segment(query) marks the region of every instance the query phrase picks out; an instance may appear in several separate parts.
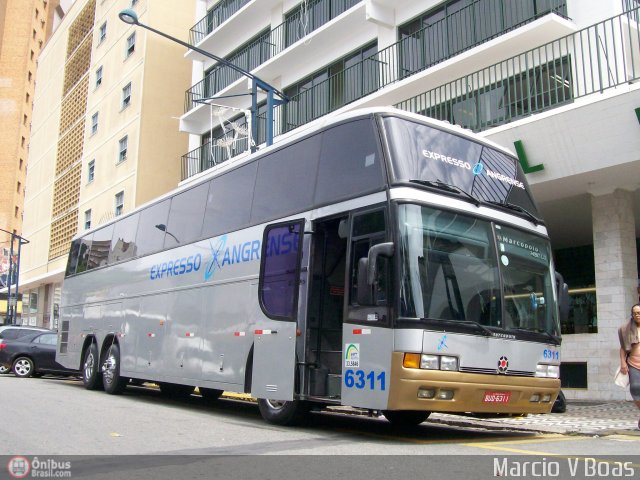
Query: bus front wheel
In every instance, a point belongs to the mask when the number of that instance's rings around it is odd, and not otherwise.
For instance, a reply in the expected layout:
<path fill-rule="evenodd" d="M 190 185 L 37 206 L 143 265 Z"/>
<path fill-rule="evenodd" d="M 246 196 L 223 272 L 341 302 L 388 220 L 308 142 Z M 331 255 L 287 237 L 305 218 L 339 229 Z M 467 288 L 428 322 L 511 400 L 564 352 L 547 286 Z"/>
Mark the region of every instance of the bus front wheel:
<path fill-rule="evenodd" d="M 96 390 L 102 388 L 102 378 L 99 371 L 99 367 L 100 363 L 98 350 L 95 343 L 93 343 L 86 349 L 82 371 L 82 377 L 85 388 L 89 390 Z"/>
<path fill-rule="evenodd" d="M 392 410 L 387 411 L 383 411 L 385 418 L 394 425 L 400 427 L 410 427 L 419 425 L 429 417 L 430 413 L 431 412 L 415 410 Z"/>
<path fill-rule="evenodd" d="M 282 401 L 266 399 L 258 399 L 258 406 L 262 417 L 269 423 L 280 425 L 291 425 L 299 423 L 308 411 L 307 404 L 298 400 L 288 401 Z"/>

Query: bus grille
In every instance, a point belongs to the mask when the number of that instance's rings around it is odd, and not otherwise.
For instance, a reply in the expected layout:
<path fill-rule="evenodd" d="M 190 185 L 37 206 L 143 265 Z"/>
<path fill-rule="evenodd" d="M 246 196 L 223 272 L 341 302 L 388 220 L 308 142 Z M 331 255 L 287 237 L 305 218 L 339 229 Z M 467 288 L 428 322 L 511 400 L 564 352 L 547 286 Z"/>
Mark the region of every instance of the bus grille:
<path fill-rule="evenodd" d="M 466 373 L 486 374 L 495 375 L 517 376 L 534 377 L 536 372 L 509 370 L 505 374 L 498 373 L 497 369 L 480 368 L 468 367 L 460 367 L 459 371 Z"/>

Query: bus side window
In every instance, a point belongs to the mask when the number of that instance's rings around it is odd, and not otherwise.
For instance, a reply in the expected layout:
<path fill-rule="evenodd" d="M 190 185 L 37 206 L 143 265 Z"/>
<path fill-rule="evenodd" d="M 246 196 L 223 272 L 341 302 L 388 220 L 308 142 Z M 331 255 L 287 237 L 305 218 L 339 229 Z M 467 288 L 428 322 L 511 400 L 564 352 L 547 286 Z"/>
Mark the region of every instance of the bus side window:
<path fill-rule="evenodd" d="M 280 224 L 266 227 L 264 234 L 261 257 L 261 264 L 259 286 L 260 305 L 265 314 L 271 318 L 285 320 L 294 320 L 296 316 L 300 259 L 303 222 L 298 221 L 294 223 Z"/>
<path fill-rule="evenodd" d="M 83 238 L 81 241 L 78 258 L 76 273 L 80 273 L 86 271 L 88 267 L 90 249 L 93 235 L 92 234 L 87 237 Z"/>
<path fill-rule="evenodd" d="M 65 277 L 67 277 L 76 274 L 76 269 L 80 248 L 81 243 L 81 239 L 77 239 L 72 242 L 69 254 Z"/>

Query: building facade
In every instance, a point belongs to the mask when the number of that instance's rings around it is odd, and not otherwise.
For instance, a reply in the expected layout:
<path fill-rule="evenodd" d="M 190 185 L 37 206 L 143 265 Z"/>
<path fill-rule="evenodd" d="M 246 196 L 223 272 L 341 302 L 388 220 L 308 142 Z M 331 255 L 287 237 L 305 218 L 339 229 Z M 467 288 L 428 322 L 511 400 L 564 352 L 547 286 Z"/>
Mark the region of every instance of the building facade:
<path fill-rule="evenodd" d="M 60 0 L 2 0 L 0 4 L 0 126 L 0 194 L 0 288 L 6 287 L 8 281 L 10 258 L 13 264 L 17 263 L 17 241 L 14 242 L 13 258 L 10 242 L 11 234 L 22 234 L 22 223 L 24 208 L 24 198 L 34 93 L 37 76 L 37 63 L 40 53 L 47 41 L 57 20 L 64 12 L 60 5 Z M 6 313 L 6 296 L 0 296 L 0 321 L 4 320 Z"/>
<path fill-rule="evenodd" d="M 460 125 L 516 151 L 546 220 L 554 249 L 555 263 L 570 287 L 571 305 L 569 320 L 563 324 L 562 385 L 569 399 L 622 399 L 629 394 L 613 385 L 612 376 L 619 361 L 616 327 L 628 319 L 631 306 L 638 302 L 638 233 L 640 226 L 640 5 L 634 0 L 196 0 L 196 21 L 189 33 L 191 42 L 203 50 L 233 62 L 286 93 L 290 102 L 275 108 L 274 138 L 324 115 L 373 105 L 392 105 Z M 196 174 L 247 150 L 249 132 L 246 111 L 251 105 L 246 77 L 192 49 L 185 56 L 193 61 L 192 84 L 185 93 L 185 109 L 180 121 L 181 130 L 189 133 L 189 150 L 182 155 L 182 180 L 187 181 Z M 259 97 L 260 120 L 252 136 L 257 145 L 265 140 L 265 101 Z"/>
<path fill-rule="evenodd" d="M 76 0 L 42 52 L 38 65 L 39 76 L 47 80 L 39 83 L 35 91 L 33 120 L 31 133 L 23 234 L 31 242 L 22 250 L 20 287 L 25 296 L 22 322 L 56 328 L 61 283 L 71 240 L 76 233 L 99 225 L 174 188 L 180 179 L 178 158 L 187 147 L 187 136 L 178 131 L 178 117 L 182 109 L 183 91 L 189 84 L 191 65 L 183 59 L 184 50 L 172 43 L 125 24 L 117 16 L 123 9 L 133 8 L 142 21 L 178 37 L 187 38 L 188 27 L 194 16 L 193 4 L 174 9 L 174 2 L 166 0 Z"/>

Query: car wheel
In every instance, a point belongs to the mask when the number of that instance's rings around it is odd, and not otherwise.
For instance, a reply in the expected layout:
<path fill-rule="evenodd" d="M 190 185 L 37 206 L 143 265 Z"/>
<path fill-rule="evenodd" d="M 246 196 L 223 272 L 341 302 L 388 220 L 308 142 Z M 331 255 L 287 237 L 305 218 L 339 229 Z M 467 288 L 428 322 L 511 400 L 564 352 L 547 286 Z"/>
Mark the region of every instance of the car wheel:
<path fill-rule="evenodd" d="M 32 376 L 34 372 L 35 368 L 33 361 L 27 357 L 18 357 L 14 362 L 13 367 L 13 371 L 16 376 L 22 378 L 27 378 Z"/>
<path fill-rule="evenodd" d="M 103 366 L 102 378 L 105 392 L 112 394 L 119 394 L 123 392 L 129 380 L 120 376 L 120 358 L 119 345 L 114 343 L 110 348 Z"/>
<path fill-rule="evenodd" d="M 281 401 L 266 399 L 258 399 L 259 410 L 263 419 L 270 423 L 278 425 L 294 425 L 299 423 L 304 419 L 305 415 L 308 411 L 308 404 L 299 400 L 287 401 Z"/>
<path fill-rule="evenodd" d="M 96 390 L 102 388 L 102 378 L 99 374 L 99 355 L 97 347 L 95 343 L 92 343 L 86 351 L 83 364 L 82 375 L 83 383 L 86 389 L 91 390 Z"/>
<path fill-rule="evenodd" d="M 395 426 L 404 428 L 416 426 L 425 421 L 429 416 L 431 412 L 423 411 L 406 410 L 404 411 L 382 411 L 387 420 Z"/>
<path fill-rule="evenodd" d="M 3 365 L 0 365 L 0 375 L 9 373 L 11 369 L 10 368 Z"/>

